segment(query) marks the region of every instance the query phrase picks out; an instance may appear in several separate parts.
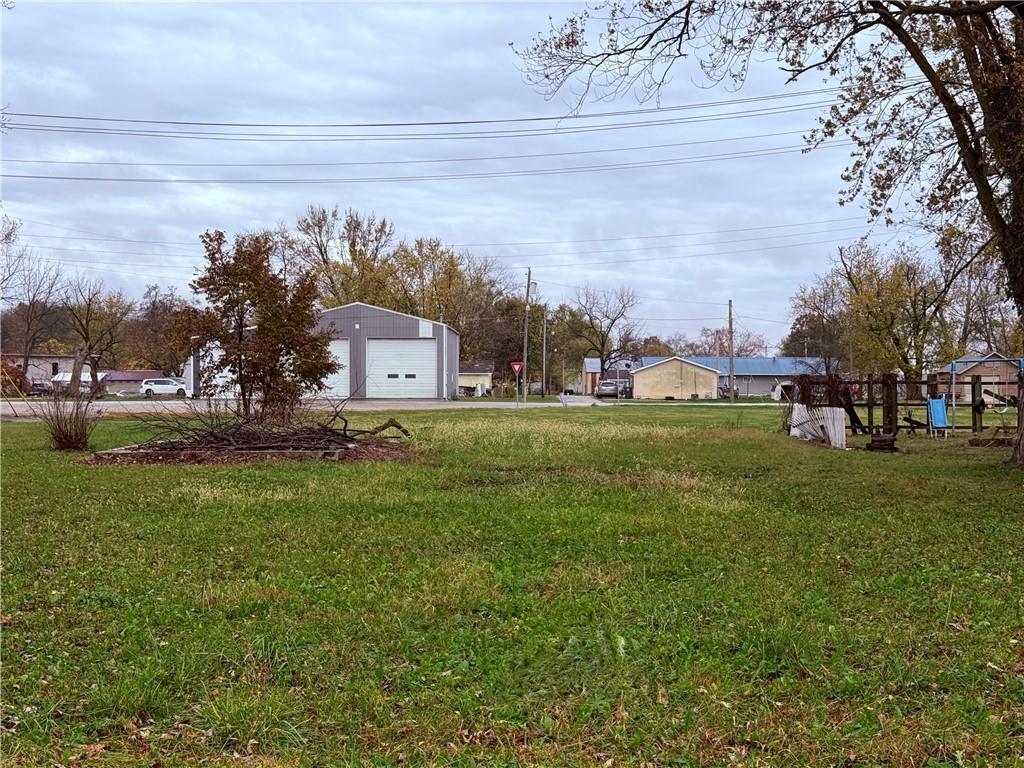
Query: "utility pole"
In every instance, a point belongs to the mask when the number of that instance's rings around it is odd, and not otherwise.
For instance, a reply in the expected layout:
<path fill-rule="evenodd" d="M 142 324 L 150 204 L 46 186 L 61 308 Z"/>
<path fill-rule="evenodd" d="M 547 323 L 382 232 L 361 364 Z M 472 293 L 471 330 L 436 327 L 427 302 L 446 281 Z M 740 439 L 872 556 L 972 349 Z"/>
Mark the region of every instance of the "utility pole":
<path fill-rule="evenodd" d="M 730 401 L 735 402 L 735 388 L 734 384 L 735 374 L 734 341 L 733 316 L 733 303 L 731 299 L 728 302 L 728 352 L 729 356 L 728 377 L 729 395 Z"/>
<path fill-rule="evenodd" d="M 523 365 L 521 373 L 522 378 L 523 400 L 525 403 L 528 391 L 527 376 L 528 335 L 529 323 L 529 307 L 531 287 L 533 284 L 531 281 L 532 269 L 528 268 L 525 292 L 524 322 L 523 335 L 523 348 L 522 359 Z"/>
<path fill-rule="evenodd" d="M 546 305 L 543 308 L 543 315 L 542 328 L 543 332 L 542 341 L 542 396 L 547 396 L 547 310 Z"/>

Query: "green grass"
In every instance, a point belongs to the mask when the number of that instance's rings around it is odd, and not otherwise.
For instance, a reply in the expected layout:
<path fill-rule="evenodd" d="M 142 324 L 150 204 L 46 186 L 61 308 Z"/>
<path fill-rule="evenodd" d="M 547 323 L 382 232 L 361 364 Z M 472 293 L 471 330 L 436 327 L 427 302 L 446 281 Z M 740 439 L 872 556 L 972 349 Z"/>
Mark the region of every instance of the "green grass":
<path fill-rule="evenodd" d="M 900 438 L 901 456 L 835 451 L 797 443 L 775 432 L 781 415 L 775 408 L 666 407 L 407 413 L 399 417 L 416 435 L 416 460 L 389 464 L 266 464 L 224 467 L 91 466 L 49 451 L 39 424 L 6 423 L 2 431 L 3 557 L 3 751 L 5 765 L 360 765 L 902 765 L 907 766 L 1018 765 L 1024 744 L 1024 475 L 1007 466 L 1008 450 L 965 448 L 963 439 Z M 128 421 L 101 422 L 94 442 L 113 447 L 139 439 Z M 360 413 L 360 425 L 382 418 Z"/>

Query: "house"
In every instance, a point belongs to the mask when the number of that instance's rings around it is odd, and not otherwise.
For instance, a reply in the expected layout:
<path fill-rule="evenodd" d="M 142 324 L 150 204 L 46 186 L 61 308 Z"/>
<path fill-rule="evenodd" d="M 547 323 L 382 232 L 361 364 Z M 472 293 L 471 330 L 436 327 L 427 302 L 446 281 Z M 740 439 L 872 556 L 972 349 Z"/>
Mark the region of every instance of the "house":
<path fill-rule="evenodd" d="M 446 324 L 359 302 L 323 310 L 313 329 L 330 335 L 330 352 L 341 368 L 326 379 L 322 396 L 333 398 L 414 398 L 449 399 L 457 394 L 459 362 L 459 334 Z M 200 366 L 197 354 L 185 367 L 186 391 L 191 397 L 202 391 Z"/>
<path fill-rule="evenodd" d="M 53 376 L 49 381 L 55 391 L 67 389 L 71 382 L 72 375 L 72 371 L 62 371 Z M 88 365 L 85 365 L 80 376 L 79 383 L 79 389 L 86 392 L 92 388 L 92 381 L 91 370 Z M 103 371 L 97 372 L 98 392 L 102 393 L 105 389 L 107 373 Z"/>
<path fill-rule="evenodd" d="M 986 354 L 969 354 L 956 359 L 951 363 L 936 371 L 940 392 L 951 392 L 955 372 L 955 395 L 958 400 L 969 400 L 971 396 L 971 377 L 980 375 L 983 390 L 987 389 L 1005 397 L 1017 394 L 1017 378 L 1021 362 L 998 353 L 993 352 Z M 985 399 L 991 402 L 995 399 L 986 394 Z"/>
<path fill-rule="evenodd" d="M 718 396 L 719 373 L 717 369 L 677 356 L 671 356 L 654 360 L 632 371 L 633 387 L 633 397 L 637 399 L 672 399 L 677 400 L 700 399 L 712 399 Z"/>
<path fill-rule="evenodd" d="M 154 378 L 166 378 L 162 370 L 149 369 L 151 370 L 117 370 L 105 371 L 104 387 L 108 393 L 124 393 L 139 394 L 142 381 Z"/>
<path fill-rule="evenodd" d="M 75 355 L 53 354 L 40 354 L 29 355 L 27 370 L 23 371 L 32 384 L 49 384 L 55 376 L 62 373 L 70 374 L 73 368 Z M 5 362 L 21 370 L 24 363 L 23 355 L 5 352 L 3 358 Z M 86 363 L 83 369 L 83 377 L 88 378 L 90 368 Z"/>
<path fill-rule="evenodd" d="M 459 362 L 458 385 L 460 393 L 479 396 L 489 393 L 492 388 L 495 365 L 493 360 L 478 362 Z"/>
<path fill-rule="evenodd" d="M 600 358 L 589 357 L 583 359 L 583 371 L 580 389 L 580 394 L 587 395 L 593 395 L 597 385 L 601 381 L 614 381 L 619 384 L 620 390 L 628 389 L 632 386 L 631 371 L 639 366 L 639 362 L 630 360 L 617 362 L 615 367 L 608 369 L 602 377 L 601 372 Z"/>
<path fill-rule="evenodd" d="M 734 382 L 739 395 L 766 395 L 771 393 L 776 384 L 790 381 L 796 376 L 803 374 L 818 374 L 824 371 L 823 361 L 816 357 L 765 357 L 759 356 L 741 357 L 734 357 Z M 728 378 L 729 360 L 728 356 L 700 356 L 688 355 L 683 358 L 691 363 L 718 371 L 719 375 L 719 391 L 728 391 Z M 666 359 L 665 355 L 641 358 L 641 368 Z"/>

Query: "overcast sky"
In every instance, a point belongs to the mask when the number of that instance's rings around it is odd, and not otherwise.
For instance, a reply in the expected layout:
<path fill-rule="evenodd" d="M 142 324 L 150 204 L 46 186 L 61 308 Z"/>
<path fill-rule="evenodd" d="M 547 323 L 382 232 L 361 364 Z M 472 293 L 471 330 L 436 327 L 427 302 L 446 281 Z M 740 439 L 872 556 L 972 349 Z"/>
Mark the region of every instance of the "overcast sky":
<path fill-rule="evenodd" d="M 869 231 L 883 244 L 895 233 L 869 227 L 862 211 L 835 203 L 848 146 L 731 159 L 706 156 L 795 148 L 815 121 L 828 92 L 637 115 L 551 122 L 397 128 L 234 128 L 92 122 L 77 116 L 222 123 L 333 124 L 477 120 L 565 115 L 569 96 L 548 101 L 525 82 L 510 42 L 520 46 L 579 4 L 386 4 L 39 3 L 22 1 L 3 14 L 3 104 L 9 112 L 73 116 L 67 120 L 12 115 L 3 142 L 3 202 L 8 214 L 23 220 L 23 239 L 41 259 L 58 260 L 136 296 L 150 283 L 173 284 L 184 290 L 202 256 L 196 235 L 209 228 L 235 232 L 289 223 L 311 202 L 388 216 L 403 237 L 430 235 L 500 259 L 518 272 L 532 265 L 542 298 L 556 304 L 585 281 L 607 290 L 627 284 L 644 299 L 636 314 L 659 336 L 719 324 L 732 297 L 740 324 L 777 342 L 786 327 L 788 299 L 802 281 L 825 269 L 837 246 Z M 820 77 L 789 86 L 773 62 L 761 62 L 741 92 L 709 87 L 682 67 L 660 101 L 664 108 L 823 89 Z M 87 126 L 91 128 L 335 135 L 328 141 L 235 141 L 30 130 L 29 125 Z M 548 135 L 424 138 L 410 140 L 337 140 L 340 135 L 525 130 Z M 647 166 L 585 172 L 427 180 L 412 178 L 639 163 Z M 11 175 L 219 180 L 210 184 L 28 179 Z M 586 105 L 585 113 L 638 109 L 635 97 Z M 578 129 L 658 120 L 668 124 L 584 131 Z M 278 179 L 301 183 L 219 183 L 227 179 Z M 232 164 L 184 167 L 153 163 Z M 66 161 L 139 164 L 75 165 Z"/>

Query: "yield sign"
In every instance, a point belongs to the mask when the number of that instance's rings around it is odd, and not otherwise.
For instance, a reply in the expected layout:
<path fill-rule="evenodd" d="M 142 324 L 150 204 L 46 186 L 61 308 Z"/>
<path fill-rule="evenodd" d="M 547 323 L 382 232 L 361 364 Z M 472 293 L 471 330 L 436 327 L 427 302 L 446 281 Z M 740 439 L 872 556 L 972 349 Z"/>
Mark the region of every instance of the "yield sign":
<path fill-rule="evenodd" d="M 518 378 L 524 366 L 524 363 L 520 361 L 511 362 L 511 367 L 514 373 Z"/>

